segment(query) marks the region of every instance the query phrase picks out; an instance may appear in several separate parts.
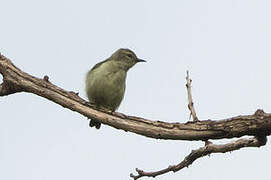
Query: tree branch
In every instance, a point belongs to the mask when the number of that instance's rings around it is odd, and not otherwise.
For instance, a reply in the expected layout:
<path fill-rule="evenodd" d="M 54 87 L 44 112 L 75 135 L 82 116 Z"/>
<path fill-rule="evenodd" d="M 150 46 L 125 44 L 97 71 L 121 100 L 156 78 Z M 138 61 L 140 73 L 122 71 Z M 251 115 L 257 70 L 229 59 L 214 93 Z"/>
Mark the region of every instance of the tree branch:
<path fill-rule="evenodd" d="M 0 72 L 3 76 L 3 82 L 0 89 L 0 96 L 11 94 L 17 92 L 25 92 L 32 93 L 50 100 L 64 107 L 77 112 L 89 118 L 99 119 L 102 123 L 118 129 L 131 132 L 148 137 L 159 139 L 186 140 L 200 140 L 215 139 L 239 137 L 246 135 L 256 136 L 260 134 L 268 136 L 271 132 L 271 113 L 265 113 L 261 110 L 258 110 L 254 115 L 239 116 L 218 121 L 206 120 L 202 120 L 199 122 L 175 123 L 170 123 L 159 121 L 153 121 L 133 116 L 129 116 L 119 113 L 113 113 L 98 109 L 93 105 L 81 98 L 75 93 L 71 91 L 66 91 L 50 82 L 48 77 L 43 79 L 37 78 L 22 71 L 14 65 L 12 63 L 9 59 L 1 55 L 0 58 Z"/>
<path fill-rule="evenodd" d="M 196 150 L 192 150 L 192 151 L 189 155 L 185 157 L 183 161 L 176 165 L 173 165 L 159 171 L 150 172 L 146 172 L 137 168 L 136 169 L 138 175 L 136 175 L 130 174 L 130 178 L 131 177 L 135 180 L 136 180 L 142 177 L 154 177 L 173 171 L 171 172 L 176 172 L 190 165 L 196 160 L 207 155 L 209 155 L 213 153 L 223 153 L 230 152 L 236 150 L 238 150 L 245 147 L 259 147 L 265 145 L 267 141 L 267 139 L 264 135 L 260 137 L 256 137 L 244 139 L 240 139 L 226 144 L 217 145 L 213 144 L 209 144 Z"/>
<path fill-rule="evenodd" d="M 245 116 L 238 116 L 218 121 L 210 120 L 198 120 L 193 104 L 191 92 L 191 80 L 188 73 L 186 78 L 187 82 L 186 86 L 188 93 L 189 109 L 193 118 L 193 122 L 181 123 L 170 123 L 159 121 L 154 121 L 132 116 L 128 116 L 117 112 L 109 112 L 102 109 L 98 109 L 92 104 L 79 97 L 77 92 L 67 91 L 53 84 L 49 80 L 49 78 L 46 74 L 43 79 L 37 78 L 26 73 L 18 68 L 8 59 L 0 54 L 0 73 L 3 77 L 3 82 L 0 86 L 0 96 L 4 96 L 19 92 L 25 92 L 32 93 L 45 98 L 73 111 L 75 111 L 89 118 L 99 119 L 102 123 L 118 129 L 131 132 L 151 138 L 161 139 L 182 140 L 201 140 L 206 142 L 205 146 L 193 151 L 180 163 L 158 171 L 152 172 L 145 172 L 139 169 L 136 169 L 138 175 L 129 174 L 132 178 L 137 179 L 145 176 L 148 177 L 155 177 L 159 175 L 167 173 L 171 171 L 175 172 L 187 167 L 199 158 L 214 153 L 223 153 L 240 149 L 246 147 L 259 147 L 265 145 L 267 140 L 265 137 L 271 135 L 271 113 L 266 113 L 259 108 L 254 114 Z M 246 135 L 256 136 L 254 138 L 244 139 L 240 139 L 227 144 L 217 145 L 210 143 L 207 139 L 216 139 L 240 137 Z"/>
<path fill-rule="evenodd" d="M 211 142 L 207 140 L 205 142 L 205 146 L 191 152 L 183 161 L 176 165 L 172 165 L 167 168 L 157 171 L 150 172 L 146 172 L 140 169 L 136 168 L 137 175 L 135 175 L 131 173 L 130 176 L 131 177 L 135 180 L 136 180 L 142 177 L 155 177 L 173 171 L 171 172 L 176 172 L 190 165 L 197 159 L 203 157 L 212 153 L 222 153 L 229 152 L 240 149 L 240 148 L 249 147 L 258 147 L 262 146 L 266 144 L 267 140 L 266 136 L 259 136 L 254 138 L 246 139 L 241 139 L 225 144 L 220 145 L 216 145 Z M 186 84 L 188 95 L 188 107 L 190 111 L 190 117 L 192 116 L 193 117 L 193 121 L 199 121 L 196 115 L 196 112 L 194 108 L 193 103 L 191 89 L 191 83 L 192 81 L 189 76 L 189 72 L 187 70 L 187 77 L 186 75 L 187 84 Z M 260 116 L 265 113 L 261 110 L 257 110 L 255 114 L 256 116 Z"/>

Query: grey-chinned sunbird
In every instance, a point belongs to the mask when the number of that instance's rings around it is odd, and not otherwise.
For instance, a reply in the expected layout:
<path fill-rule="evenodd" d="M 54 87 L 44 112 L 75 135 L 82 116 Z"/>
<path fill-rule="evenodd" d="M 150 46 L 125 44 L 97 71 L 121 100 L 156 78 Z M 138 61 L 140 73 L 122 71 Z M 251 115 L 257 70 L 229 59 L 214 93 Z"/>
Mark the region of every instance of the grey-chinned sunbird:
<path fill-rule="evenodd" d="M 99 107 L 107 109 L 113 112 L 118 108 L 124 96 L 126 83 L 126 78 L 128 70 L 132 67 L 139 62 L 146 62 L 146 61 L 138 58 L 134 52 L 128 49 L 119 49 L 114 53 L 107 59 L 101 62 L 96 64 L 87 74 L 85 83 L 87 84 L 85 88 L 87 96 L 90 102 L 94 104 L 99 108 Z M 101 124 L 99 120 L 92 118 L 90 121 L 89 126 L 91 127 L 95 126 L 98 130 L 100 128 Z"/>

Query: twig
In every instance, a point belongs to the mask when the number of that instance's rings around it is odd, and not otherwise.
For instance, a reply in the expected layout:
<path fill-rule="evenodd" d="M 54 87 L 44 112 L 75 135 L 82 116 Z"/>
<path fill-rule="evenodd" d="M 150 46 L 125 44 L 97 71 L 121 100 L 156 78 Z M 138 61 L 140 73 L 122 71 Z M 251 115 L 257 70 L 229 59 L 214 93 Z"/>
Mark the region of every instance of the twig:
<path fill-rule="evenodd" d="M 189 77 L 189 72 L 187 69 L 187 74 L 186 79 L 187 83 L 186 85 L 188 96 L 188 107 L 190 111 L 190 118 L 192 115 L 193 121 L 199 121 L 197 116 L 196 113 L 194 106 L 193 100 L 192 100 L 191 85 L 192 81 Z"/>
<path fill-rule="evenodd" d="M 138 174 L 136 175 L 130 174 L 130 178 L 131 177 L 135 180 L 136 180 L 142 177 L 154 177 L 167 173 L 171 171 L 176 172 L 190 165 L 197 159 L 213 153 L 223 153 L 230 152 L 236 150 L 238 150 L 245 147 L 259 147 L 265 145 L 267 141 L 267 139 L 264 135 L 260 137 L 256 137 L 245 139 L 241 139 L 225 144 L 218 145 L 212 144 L 208 144 L 196 150 L 192 150 L 192 151 L 189 155 L 185 157 L 183 161 L 176 165 L 169 166 L 169 167 L 158 171 L 150 172 L 146 172 L 137 168 L 136 169 L 136 170 Z"/>

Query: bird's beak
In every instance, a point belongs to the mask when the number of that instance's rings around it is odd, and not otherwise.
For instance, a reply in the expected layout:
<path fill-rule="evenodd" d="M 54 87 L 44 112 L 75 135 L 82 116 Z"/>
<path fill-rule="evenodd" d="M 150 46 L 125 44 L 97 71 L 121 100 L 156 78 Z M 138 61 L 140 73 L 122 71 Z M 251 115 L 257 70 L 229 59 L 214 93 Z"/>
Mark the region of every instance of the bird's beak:
<path fill-rule="evenodd" d="M 146 60 L 141 59 L 137 59 L 137 62 L 146 62 Z"/>

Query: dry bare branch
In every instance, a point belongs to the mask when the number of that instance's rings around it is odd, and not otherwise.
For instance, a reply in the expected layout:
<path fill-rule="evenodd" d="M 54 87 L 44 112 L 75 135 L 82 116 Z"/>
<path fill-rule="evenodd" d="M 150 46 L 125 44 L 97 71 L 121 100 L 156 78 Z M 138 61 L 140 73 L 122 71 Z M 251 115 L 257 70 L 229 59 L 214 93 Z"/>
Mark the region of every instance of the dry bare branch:
<path fill-rule="evenodd" d="M 154 177 L 173 171 L 171 172 L 176 172 L 190 165 L 196 160 L 207 155 L 209 155 L 213 153 L 223 153 L 230 152 L 236 150 L 238 150 L 245 147 L 259 147 L 265 145 L 267 141 L 267 139 L 264 135 L 260 137 L 246 138 L 237 140 L 226 144 L 217 145 L 213 144 L 208 144 L 196 150 L 192 150 L 192 151 L 189 155 L 185 157 L 183 161 L 176 165 L 172 165 L 167 168 L 158 171 L 150 172 L 146 172 L 137 168 L 136 169 L 136 170 L 138 174 L 136 175 L 130 174 L 130 178 L 131 177 L 135 180 L 136 180 L 142 177 Z"/>
<path fill-rule="evenodd" d="M 97 109 L 94 105 L 89 103 L 80 97 L 74 92 L 65 90 L 53 84 L 49 80 L 49 78 L 46 74 L 43 79 L 32 76 L 24 72 L 18 68 L 8 59 L 0 54 L 0 73 L 3 77 L 3 82 L 0 86 L 0 96 L 4 96 L 20 92 L 32 93 L 45 98 L 73 111 L 77 112 L 89 118 L 99 119 L 102 123 L 118 129 L 131 132 L 151 138 L 161 139 L 182 140 L 187 140 L 192 141 L 197 140 L 201 140 L 206 142 L 205 146 L 191 152 L 182 162 L 177 165 L 171 166 L 162 170 L 154 172 L 147 172 L 137 169 L 138 175 L 130 175 L 135 179 L 145 176 L 154 177 L 171 171 L 175 172 L 191 164 L 197 159 L 212 153 L 222 153 L 231 151 L 246 147 L 259 147 L 265 145 L 267 136 L 271 135 L 271 113 L 266 113 L 262 110 L 257 110 L 254 114 L 245 116 L 238 116 L 218 121 L 212 120 L 204 120 L 198 121 L 193 104 L 191 92 L 191 80 L 187 71 L 187 85 L 189 104 L 188 106 L 193 117 L 193 122 L 181 123 L 170 123 L 159 121 L 154 121 L 115 112 L 109 112 L 102 109 Z M 256 136 L 258 138 L 242 139 L 223 145 L 215 145 L 206 140 L 211 139 L 216 139 L 240 137 L 245 135 Z"/>
<path fill-rule="evenodd" d="M 3 82 L 0 89 L 0 96 L 7 95 L 18 92 L 25 92 L 32 93 L 45 98 L 73 111 L 75 111 L 89 118 L 99 119 L 102 123 L 118 129 L 131 132 L 148 137 L 159 139 L 186 140 L 202 140 L 240 137 L 246 135 L 256 136 L 260 134 L 268 136 L 271 132 L 271 113 L 265 113 L 261 110 L 258 110 L 254 115 L 240 116 L 217 121 L 211 120 L 202 120 L 199 122 L 175 123 L 170 123 L 159 121 L 154 121 L 132 116 L 128 116 L 120 113 L 113 113 L 104 111 L 100 109 L 98 110 L 94 105 L 90 104 L 75 93 L 71 91 L 67 91 L 53 84 L 49 81 L 49 77 L 43 79 L 32 76 L 22 71 L 14 65 L 12 63 L 9 59 L 1 55 L 0 58 L 0 72 L 3 77 Z"/>

